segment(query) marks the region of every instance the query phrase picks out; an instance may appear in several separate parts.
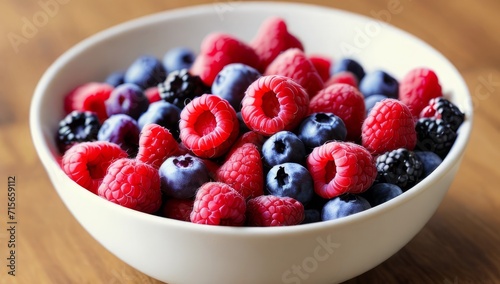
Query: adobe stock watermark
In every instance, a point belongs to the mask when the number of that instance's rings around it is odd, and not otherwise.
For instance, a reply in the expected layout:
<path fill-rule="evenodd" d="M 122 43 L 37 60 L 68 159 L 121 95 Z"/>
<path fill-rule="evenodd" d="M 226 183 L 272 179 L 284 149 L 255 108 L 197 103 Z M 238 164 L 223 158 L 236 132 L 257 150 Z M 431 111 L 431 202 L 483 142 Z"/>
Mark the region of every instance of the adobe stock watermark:
<path fill-rule="evenodd" d="M 284 271 L 281 278 L 283 283 L 292 283 L 299 284 L 303 281 L 308 279 L 312 273 L 316 271 L 321 263 L 329 259 L 331 255 L 335 252 L 335 250 L 341 246 L 340 244 L 333 241 L 332 239 L 332 235 L 329 235 L 325 238 L 320 237 L 316 238 L 317 245 L 311 253 L 311 255 L 304 258 L 301 263 L 292 265 L 288 270 Z"/>
<path fill-rule="evenodd" d="M 484 101 L 491 97 L 500 86 L 500 79 L 494 78 L 492 72 L 487 75 L 481 75 L 477 77 L 477 82 L 471 95 L 472 103 L 474 110 L 478 107 L 480 101 Z"/>
<path fill-rule="evenodd" d="M 339 46 L 342 55 L 347 57 L 359 54 L 372 43 L 373 39 L 381 33 L 383 28 L 382 22 L 389 23 L 391 22 L 394 15 L 402 14 L 404 6 L 401 0 L 389 0 L 385 8 L 380 10 L 370 10 L 370 15 L 375 19 L 367 22 L 362 28 L 356 27 L 354 31 L 354 35 L 351 42 L 342 41 Z M 411 2 L 413 0 L 404 0 L 407 2 Z"/>
<path fill-rule="evenodd" d="M 61 5 L 64 5 L 70 2 L 70 0 L 41 0 L 37 2 L 37 3 L 41 10 L 36 11 L 30 18 L 26 17 L 21 17 L 21 27 L 19 33 L 14 32 L 10 32 L 6 35 L 15 53 L 19 53 L 19 47 L 23 44 L 27 44 L 30 39 L 34 38 L 40 29 L 47 25 L 50 19 L 55 17 L 58 13 Z"/>
<path fill-rule="evenodd" d="M 234 11 L 243 1 L 244 0 L 223 0 L 225 1 L 220 0 L 216 0 L 213 4 L 214 9 L 220 20 L 222 21 L 224 20 L 224 16 L 226 13 Z"/>

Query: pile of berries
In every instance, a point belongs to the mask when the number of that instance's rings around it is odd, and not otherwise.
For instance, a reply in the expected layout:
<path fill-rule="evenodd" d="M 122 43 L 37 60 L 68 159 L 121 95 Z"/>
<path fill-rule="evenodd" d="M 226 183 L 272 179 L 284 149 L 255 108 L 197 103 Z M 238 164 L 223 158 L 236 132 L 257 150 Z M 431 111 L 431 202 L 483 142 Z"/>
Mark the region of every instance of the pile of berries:
<path fill-rule="evenodd" d="M 184 46 L 169 50 L 162 59 L 145 55 L 140 57 L 125 70 L 112 73 L 102 82 L 90 82 L 79 86 L 66 95 L 64 104 L 67 115 L 60 122 L 56 139 L 62 156 L 61 167 L 72 180 L 96 195 L 123 206 L 143 212 L 194 223 L 233 226 L 275 226 L 294 225 L 336 219 L 377 206 L 407 191 L 431 173 L 447 155 L 465 118 L 457 106 L 444 97 L 437 75 L 431 69 L 419 67 L 411 70 L 399 80 L 382 70 L 366 72 L 361 64 L 352 58 L 342 58 L 337 61 L 322 55 L 307 55 L 300 40 L 289 31 L 284 20 L 274 16 L 263 23 L 250 42 L 245 42 L 230 34 L 213 32 L 204 38 L 198 55 Z"/>

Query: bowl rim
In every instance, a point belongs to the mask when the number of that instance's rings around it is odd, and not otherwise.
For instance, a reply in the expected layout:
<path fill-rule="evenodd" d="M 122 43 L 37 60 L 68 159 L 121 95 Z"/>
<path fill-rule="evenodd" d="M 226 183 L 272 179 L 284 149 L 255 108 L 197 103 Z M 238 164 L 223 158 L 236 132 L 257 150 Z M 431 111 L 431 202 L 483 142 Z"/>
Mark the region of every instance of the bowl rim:
<path fill-rule="evenodd" d="M 438 51 L 422 40 L 412 34 L 385 22 L 380 23 L 393 32 L 399 33 L 417 42 L 424 48 L 428 49 L 447 63 L 460 81 L 461 86 L 456 88 L 464 92 L 465 104 L 462 111 L 466 113 L 466 119 L 460 128 L 458 137 L 448 155 L 434 172 L 403 194 L 378 206 L 362 212 L 338 219 L 294 226 L 274 227 L 233 227 L 201 225 L 167 218 L 137 211 L 112 203 L 86 190 L 74 182 L 64 174 L 46 141 L 42 132 L 41 118 L 43 113 L 40 106 L 47 88 L 60 69 L 73 58 L 83 51 L 97 43 L 127 32 L 131 29 L 140 29 L 157 22 L 179 18 L 213 12 L 213 3 L 185 7 L 167 10 L 139 17 L 113 26 L 84 39 L 67 50 L 54 61 L 43 74 L 36 87 L 31 102 L 29 114 L 29 120 L 32 140 L 39 157 L 46 169 L 57 168 L 61 171 L 54 173 L 63 176 L 65 182 L 70 182 L 80 189 L 100 206 L 108 206 L 119 214 L 145 222 L 155 223 L 161 226 L 170 226 L 175 229 L 180 229 L 209 234 L 227 234 L 245 236 L 252 236 L 287 235 L 301 233 L 319 232 L 326 229 L 330 230 L 342 226 L 363 222 L 392 210 L 397 207 L 402 206 L 427 190 L 432 190 L 431 185 L 441 179 L 447 172 L 451 171 L 454 165 L 460 162 L 470 137 L 473 117 L 472 99 L 468 88 L 463 78 L 453 64 Z M 238 3 L 238 7 L 244 7 L 249 10 L 256 9 L 281 9 L 286 8 L 326 10 L 330 13 L 342 13 L 365 21 L 374 19 L 367 16 L 344 10 L 315 4 L 284 2 L 268 2 L 247 1 Z"/>

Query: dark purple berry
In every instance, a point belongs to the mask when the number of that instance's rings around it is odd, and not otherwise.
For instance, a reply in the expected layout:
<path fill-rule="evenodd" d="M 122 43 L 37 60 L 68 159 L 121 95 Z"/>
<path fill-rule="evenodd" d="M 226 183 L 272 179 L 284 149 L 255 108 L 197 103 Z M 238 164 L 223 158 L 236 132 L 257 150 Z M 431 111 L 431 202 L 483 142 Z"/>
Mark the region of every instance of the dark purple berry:
<path fill-rule="evenodd" d="M 175 105 L 181 109 L 193 99 L 207 93 L 210 93 L 210 88 L 204 84 L 199 76 L 191 75 L 187 69 L 183 69 L 175 71 L 169 73 L 165 81 L 158 85 L 159 94 L 162 99 Z"/>
<path fill-rule="evenodd" d="M 355 75 L 359 82 L 364 78 L 365 74 L 364 67 L 363 69 L 362 65 L 355 60 L 350 58 L 344 58 L 332 65 L 331 74 L 333 75 L 342 72 L 346 71 L 350 72 Z"/>
<path fill-rule="evenodd" d="M 371 208 L 371 206 L 367 200 L 362 197 L 358 195 L 349 194 L 345 194 L 334 198 L 327 202 L 324 206 L 321 213 L 321 218 L 323 221 L 332 220 L 344 217 L 360 212 L 367 210 Z"/>
<path fill-rule="evenodd" d="M 239 63 L 233 63 L 225 66 L 218 74 L 215 79 L 211 88 L 212 93 L 223 98 L 229 102 L 237 112 L 241 109 L 241 102 L 249 85 L 259 78 L 261 75 L 257 70 L 247 65 Z"/>
<path fill-rule="evenodd" d="M 57 137 L 57 142 L 60 152 L 63 153 L 73 145 L 73 144 L 81 142 L 93 141 L 97 140 L 97 135 L 101 126 L 101 125 L 96 114 L 92 112 L 83 112 L 75 110 L 68 114 L 59 123 Z"/>
<path fill-rule="evenodd" d="M 179 126 L 180 114 L 181 110 L 176 106 L 168 102 L 162 100 L 150 104 L 148 110 L 139 117 L 138 124 L 141 130 L 146 124 L 153 123 L 160 125 L 168 129 L 173 136 L 177 139 L 179 135 Z"/>
<path fill-rule="evenodd" d="M 315 209 L 307 209 L 305 210 L 304 211 L 304 219 L 301 224 L 307 224 L 311 223 L 320 222 L 321 220 L 321 212 Z"/>
<path fill-rule="evenodd" d="M 377 183 L 389 183 L 397 185 L 404 191 L 409 189 L 420 181 L 423 173 L 423 166 L 421 161 L 415 153 L 404 148 L 400 148 L 395 150 L 384 153 L 376 158 L 376 165 L 378 173 L 377 178 Z"/>
<path fill-rule="evenodd" d="M 167 74 L 162 62 L 153 56 L 147 55 L 143 55 L 136 59 L 129 67 L 126 71 L 124 79 L 125 83 L 132 83 L 137 85 L 144 90 L 148 89 L 147 88 L 156 86 L 165 80 Z"/>
<path fill-rule="evenodd" d="M 304 160 L 306 153 L 305 147 L 303 142 L 293 133 L 289 131 L 280 131 L 268 138 L 264 143 L 262 147 L 262 156 L 264 164 L 269 167 L 272 167 L 276 165 L 285 163 L 290 162 L 302 164 Z"/>
<path fill-rule="evenodd" d="M 126 82 L 124 81 L 125 73 L 124 71 L 123 71 L 117 71 L 108 75 L 108 76 L 104 82 L 114 87 L 116 87 Z"/>
<path fill-rule="evenodd" d="M 115 88 L 111 93 L 109 98 L 105 101 L 106 109 L 108 116 L 111 116 L 117 114 L 124 114 L 128 115 L 134 119 L 138 119 L 142 113 L 146 111 L 149 105 L 149 101 L 141 88 L 134 84 L 129 83 L 125 83 Z"/>
<path fill-rule="evenodd" d="M 437 119 L 441 119 L 448 124 L 452 130 L 456 132 L 465 119 L 465 114 L 461 112 L 459 108 L 450 101 L 442 97 L 430 99 L 428 106 L 423 109 L 421 113 L 421 117 L 433 117 Z"/>
<path fill-rule="evenodd" d="M 417 139 L 416 150 L 426 151 L 430 151 L 436 153 L 440 158 L 444 159 L 450 150 L 456 140 L 457 134 L 450 126 L 450 125 L 441 119 L 429 118 L 420 118 L 417 122 L 415 127 L 417 134 Z"/>
<path fill-rule="evenodd" d="M 394 184 L 388 183 L 378 183 L 373 185 L 367 190 L 360 195 L 367 200 L 370 204 L 373 207 L 377 206 L 390 200 L 402 194 L 403 193 L 402 189 L 398 186 Z"/>
<path fill-rule="evenodd" d="M 442 159 L 436 154 L 434 152 L 426 151 L 415 151 L 414 153 L 419 157 L 422 162 L 423 166 L 423 172 L 422 179 L 426 177 L 431 173 L 442 163 Z"/>
<path fill-rule="evenodd" d="M 286 163 L 273 166 L 266 176 L 266 188 L 269 194 L 282 197 L 290 197 L 295 199 L 304 204 L 306 204 L 311 201 L 313 194 L 313 180 L 308 170 L 302 165 L 295 163 Z"/>
<path fill-rule="evenodd" d="M 347 129 L 342 119 L 332 113 L 318 112 L 310 115 L 303 120 L 298 129 L 297 134 L 299 138 L 309 150 L 321 145 L 329 141 L 345 141 L 347 133 Z"/>
<path fill-rule="evenodd" d="M 195 53 L 190 49 L 186 47 L 178 47 L 170 49 L 166 52 L 163 58 L 163 64 L 167 72 L 167 74 L 171 72 L 183 69 L 189 69 L 193 63 L 196 57 Z"/>
<path fill-rule="evenodd" d="M 192 198 L 195 194 L 198 188 L 202 186 L 205 183 L 210 181 L 209 172 L 202 160 L 199 158 L 186 154 L 187 155 L 176 156 L 168 158 L 160 167 L 159 171 L 161 182 L 161 189 L 166 196 L 181 199 L 185 199 Z"/>
<path fill-rule="evenodd" d="M 130 157 L 134 157 L 138 150 L 138 146 L 140 131 L 139 127 L 137 123 L 134 119 L 129 116 L 125 114 L 117 114 L 110 117 L 104 121 L 98 133 L 98 140 L 102 141 L 106 141 L 114 143 L 118 145 L 129 154 Z"/>
<path fill-rule="evenodd" d="M 376 71 L 366 74 L 364 78 L 360 81 L 359 88 L 360 92 L 364 95 L 365 98 L 376 94 L 383 95 L 387 96 L 388 98 L 392 98 L 397 99 L 399 92 L 399 82 L 392 76 L 386 72 L 381 70 L 376 70 Z"/>

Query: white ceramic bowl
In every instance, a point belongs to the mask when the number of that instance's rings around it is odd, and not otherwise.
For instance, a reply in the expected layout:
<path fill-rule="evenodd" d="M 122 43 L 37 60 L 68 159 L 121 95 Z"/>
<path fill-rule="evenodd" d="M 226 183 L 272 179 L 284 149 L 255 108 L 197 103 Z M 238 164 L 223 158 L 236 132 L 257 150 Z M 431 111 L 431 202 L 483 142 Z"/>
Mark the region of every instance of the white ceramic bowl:
<path fill-rule="evenodd" d="M 235 2 L 227 7 L 216 4 L 164 12 L 125 23 L 90 37 L 66 52 L 48 69 L 38 84 L 32 101 L 30 117 L 32 137 L 40 158 L 55 188 L 68 209 L 86 230 L 108 250 L 133 267 L 152 277 L 170 283 L 336 283 L 352 278 L 378 265 L 399 250 L 414 237 L 434 213 L 448 189 L 460 164 L 471 131 L 472 105 L 467 86 L 453 65 L 437 51 L 417 38 L 384 23 L 343 11 L 301 4 Z M 467 119 L 461 127 L 459 135 L 447 158 L 429 177 L 399 197 L 372 209 L 339 220 L 289 227 L 267 228 L 235 228 L 200 225 L 148 215 L 121 207 L 92 194 L 69 179 L 58 166 L 56 145 L 53 138 L 59 121 L 63 116 L 63 96 L 74 87 L 85 82 L 102 80 L 112 71 L 126 68 L 138 55 L 151 54 L 160 57 L 171 47 L 182 45 L 198 50 L 202 37 L 215 30 L 229 32 L 244 40 L 250 40 L 263 20 L 275 15 L 285 18 L 291 31 L 303 41 L 307 53 L 320 53 L 339 58 L 352 55 L 360 61 L 368 71 L 381 67 L 399 78 L 416 66 L 426 66 L 436 70 L 444 89 L 466 114 Z"/>

